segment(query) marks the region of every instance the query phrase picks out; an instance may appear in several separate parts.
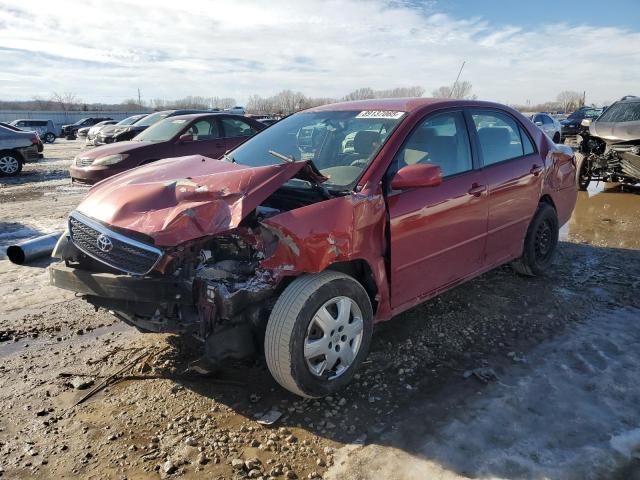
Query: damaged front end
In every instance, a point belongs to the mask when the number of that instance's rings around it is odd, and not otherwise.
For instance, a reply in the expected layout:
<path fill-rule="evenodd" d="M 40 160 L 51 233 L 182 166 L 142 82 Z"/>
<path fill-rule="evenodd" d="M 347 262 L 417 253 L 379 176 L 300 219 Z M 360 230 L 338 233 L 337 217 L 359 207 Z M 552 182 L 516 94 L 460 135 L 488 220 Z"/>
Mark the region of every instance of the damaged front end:
<path fill-rule="evenodd" d="M 640 183 L 640 139 L 614 142 L 608 142 L 598 137 L 590 136 L 585 136 L 580 146 L 581 152 L 585 157 L 582 175 L 592 181 L 620 182 L 630 184 Z"/>
<path fill-rule="evenodd" d="M 245 168 L 233 164 L 198 157 L 187 161 L 186 171 L 196 171 L 202 163 L 209 162 L 207 174 L 175 181 L 168 178 L 173 167 L 160 161 L 160 168 L 147 175 L 141 169 L 98 185 L 69 218 L 68 229 L 57 244 L 53 256 L 64 261 L 50 266 L 51 284 L 77 293 L 96 308 L 105 308 L 127 323 L 145 332 L 166 332 L 191 335 L 205 342 L 206 357 L 213 362 L 230 357 L 241 358 L 260 350 L 267 318 L 291 266 L 278 262 L 265 266 L 278 250 L 282 242 L 277 229 L 262 222 L 279 214 L 326 200 L 326 190 L 307 187 L 294 193 L 283 185 L 294 177 L 312 181 L 317 172 L 304 162 L 258 168 Z M 300 245 L 288 245 L 300 255 Z"/>

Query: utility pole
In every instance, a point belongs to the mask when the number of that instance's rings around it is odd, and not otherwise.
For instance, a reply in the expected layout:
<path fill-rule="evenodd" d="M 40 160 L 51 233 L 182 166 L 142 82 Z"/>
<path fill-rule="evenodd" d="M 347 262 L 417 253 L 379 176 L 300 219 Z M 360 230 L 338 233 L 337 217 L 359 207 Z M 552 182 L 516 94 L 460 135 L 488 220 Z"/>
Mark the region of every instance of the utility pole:
<path fill-rule="evenodd" d="M 464 67 L 466 62 L 466 61 L 467 60 L 463 61 L 462 65 L 459 71 L 455 81 L 449 95 L 449 98 L 453 97 L 452 96 L 459 79 L 459 78 Z"/>
<path fill-rule="evenodd" d="M 142 108 L 141 99 L 141 95 L 139 87 L 137 90 L 138 90 L 138 103 L 140 108 Z"/>

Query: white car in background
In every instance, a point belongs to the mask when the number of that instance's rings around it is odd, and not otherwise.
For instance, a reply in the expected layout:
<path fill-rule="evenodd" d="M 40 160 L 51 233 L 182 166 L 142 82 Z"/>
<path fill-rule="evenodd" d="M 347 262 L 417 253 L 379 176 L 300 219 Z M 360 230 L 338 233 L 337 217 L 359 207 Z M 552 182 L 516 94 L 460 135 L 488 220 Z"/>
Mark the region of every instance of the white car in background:
<path fill-rule="evenodd" d="M 547 113 L 536 113 L 530 116 L 533 123 L 534 123 L 556 143 L 556 144 L 561 142 L 561 126 L 560 122 Z"/>
<path fill-rule="evenodd" d="M 224 109 L 224 112 L 227 113 L 241 115 L 245 115 L 246 111 L 244 107 L 240 106 L 235 106 L 230 108 Z"/>

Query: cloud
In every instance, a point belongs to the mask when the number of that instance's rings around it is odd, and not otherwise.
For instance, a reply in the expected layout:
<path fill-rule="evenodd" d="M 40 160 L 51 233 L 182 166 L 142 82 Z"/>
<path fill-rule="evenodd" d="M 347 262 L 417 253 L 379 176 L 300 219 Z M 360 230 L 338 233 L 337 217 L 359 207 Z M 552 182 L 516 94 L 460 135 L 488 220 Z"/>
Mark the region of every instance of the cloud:
<path fill-rule="evenodd" d="M 578 26 L 554 22 L 530 30 L 516 25 L 495 25 L 482 18 L 454 18 L 439 12 L 437 1 L 424 3 L 347 0 L 269 1 L 233 0 L 176 2 L 143 0 L 87 0 L 73 7 L 63 0 L 5 0 L 0 8 L 0 77 L 3 99 L 46 96 L 52 91 L 73 91 L 86 101 L 116 101 L 136 95 L 139 87 L 144 97 L 173 99 L 189 95 L 232 96 L 243 102 L 251 94 L 269 95 L 287 87 L 314 96 L 341 96 L 356 88 L 368 86 L 377 89 L 414 85 L 423 86 L 427 92 L 452 82 L 463 59 L 467 61 L 462 78 L 473 83 L 478 98 L 503 102 L 537 102 L 553 99 L 560 90 L 587 90 L 588 101 L 605 102 L 633 92 L 638 83 L 640 33 L 613 27 Z"/>

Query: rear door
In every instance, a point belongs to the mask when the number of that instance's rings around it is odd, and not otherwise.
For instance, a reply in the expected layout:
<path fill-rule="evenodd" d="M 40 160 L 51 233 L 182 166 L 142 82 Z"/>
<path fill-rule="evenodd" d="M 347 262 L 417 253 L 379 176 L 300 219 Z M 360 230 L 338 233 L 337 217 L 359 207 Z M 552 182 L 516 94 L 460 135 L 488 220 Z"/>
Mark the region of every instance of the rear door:
<path fill-rule="evenodd" d="M 488 196 L 489 212 L 485 263 L 489 266 L 500 264 L 521 255 L 525 234 L 539 201 L 544 163 L 525 130 L 514 117 L 505 112 L 491 109 L 469 109 L 468 114 L 469 124 L 472 125 L 472 136 L 477 145 L 483 170 L 488 187 Z"/>
<path fill-rule="evenodd" d="M 225 144 L 226 146 L 226 150 L 231 150 L 243 142 L 250 137 L 258 133 L 258 130 L 247 122 L 239 118 L 235 117 L 222 116 L 221 121 Z"/>
<path fill-rule="evenodd" d="M 389 179 L 402 167 L 417 163 L 431 163 L 441 166 L 444 181 L 439 186 L 410 189 L 390 192 L 387 198 L 390 221 L 391 302 L 394 310 L 402 310 L 482 269 L 487 225 L 488 206 L 484 173 L 474 168 L 466 123 L 462 111 L 449 111 L 426 116 L 410 134 L 394 160 L 387 174 Z"/>
<path fill-rule="evenodd" d="M 175 147 L 176 156 L 194 155 L 195 154 L 217 159 L 221 157 L 226 151 L 226 146 L 221 134 L 220 122 L 214 117 L 209 117 L 195 120 L 184 133 L 191 135 L 192 140 L 188 141 L 180 141 L 176 142 Z"/>

